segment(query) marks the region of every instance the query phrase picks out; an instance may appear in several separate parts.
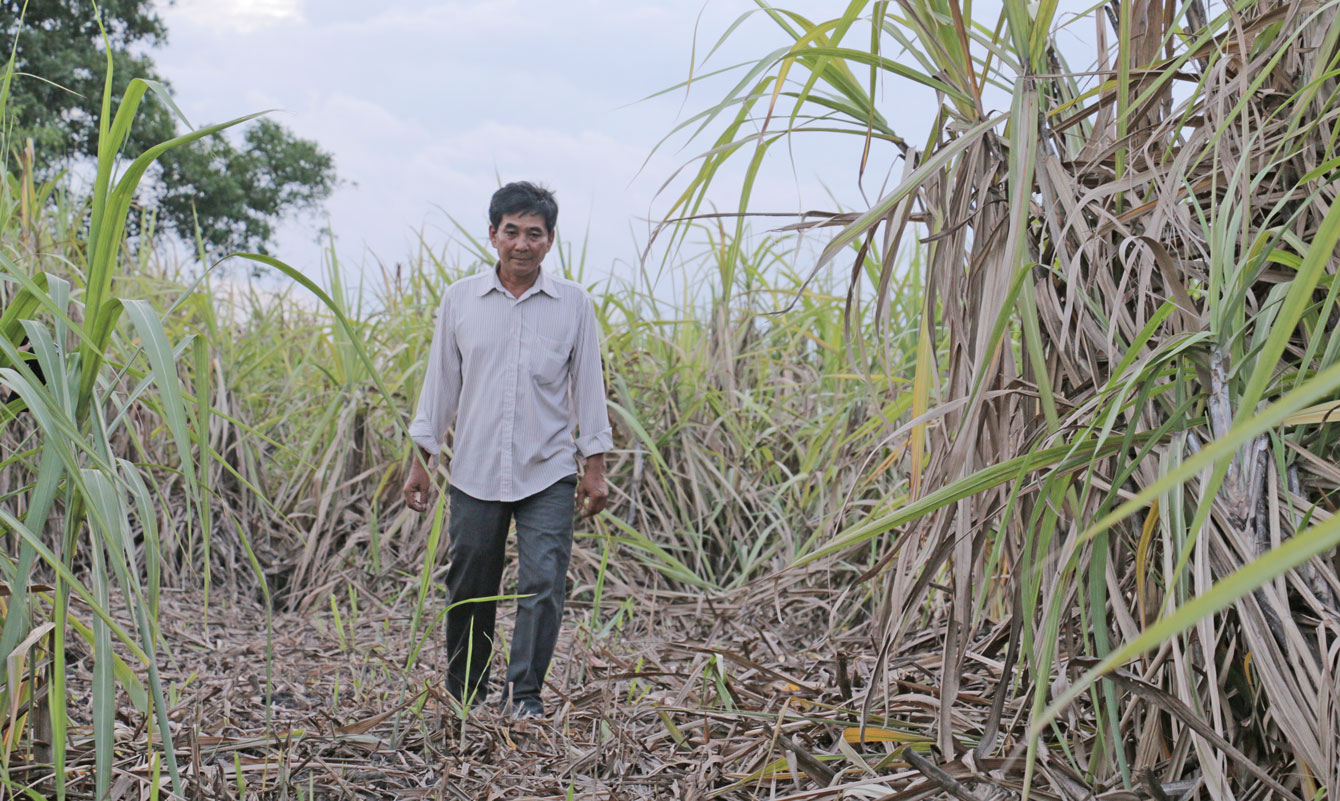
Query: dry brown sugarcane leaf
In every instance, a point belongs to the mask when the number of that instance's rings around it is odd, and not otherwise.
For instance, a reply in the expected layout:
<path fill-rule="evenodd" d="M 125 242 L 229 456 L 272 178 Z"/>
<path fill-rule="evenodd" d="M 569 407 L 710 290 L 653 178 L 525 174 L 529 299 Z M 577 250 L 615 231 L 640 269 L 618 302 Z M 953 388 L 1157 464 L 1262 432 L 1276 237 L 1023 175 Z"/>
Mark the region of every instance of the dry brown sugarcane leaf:
<path fill-rule="evenodd" d="M 1314 424 L 1323 424 L 1340 421 L 1340 401 L 1332 401 L 1306 408 L 1284 419 L 1281 425 L 1288 426 Z"/>
<path fill-rule="evenodd" d="M 937 765 L 919 754 L 909 746 L 902 750 L 902 758 L 949 794 L 963 801 L 979 801 L 976 795 L 972 793 L 960 782 Z"/>
<path fill-rule="evenodd" d="M 821 219 L 788 224 L 771 230 L 779 232 L 803 231 L 826 227 L 845 227 L 855 222 L 862 215 L 852 212 L 812 212 L 802 212 L 801 217 L 812 216 L 817 216 Z M 788 214 L 784 216 L 796 216 Z"/>
<path fill-rule="evenodd" d="M 1139 694 L 1167 711 L 1198 734 L 1208 740 L 1280 795 L 1295 801 L 1300 801 L 1290 790 L 1216 732 L 1197 716 L 1180 700 L 1158 687 L 1132 675 L 1127 671 L 1118 669 L 1106 674 L 1105 678 L 1117 683 L 1129 691 Z M 1085 670 L 1093 668 L 1100 660 L 1090 657 L 1071 657 L 1071 663 Z"/>
<path fill-rule="evenodd" d="M 1323 710 L 1319 704 L 1316 683 L 1322 668 L 1305 643 L 1293 619 L 1267 611 L 1267 605 L 1262 603 L 1259 595 L 1254 593 L 1239 600 L 1237 607 L 1243 620 L 1243 631 L 1252 656 L 1252 665 L 1259 682 L 1271 704 L 1271 715 L 1293 750 L 1295 758 L 1314 769 L 1325 765 L 1325 749 L 1320 740 L 1319 716 Z M 1283 641 L 1293 654 L 1285 654 L 1277 637 L 1278 629 L 1283 629 Z M 1233 562 L 1223 559 L 1225 569 Z M 1261 588 L 1268 593 L 1271 585 Z"/>
<path fill-rule="evenodd" d="M 41 592 L 49 592 L 54 589 L 52 586 L 38 583 L 28 585 L 28 592 L 32 593 Z M 10 587 L 4 583 L 0 583 L 0 597 L 7 597 L 11 595 Z"/>
<path fill-rule="evenodd" d="M 1162 243 L 1146 235 L 1142 235 L 1137 238 L 1150 250 L 1160 271 L 1165 284 L 1171 292 L 1182 320 L 1184 331 L 1198 330 L 1203 326 L 1196 306 L 1176 269 L 1171 256 Z"/>
<path fill-rule="evenodd" d="M 865 742 L 909 742 L 930 743 L 932 739 L 923 735 L 895 730 L 876 727 L 867 727 L 863 730 L 859 727 L 850 727 L 843 730 L 842 737 L 847 743 L 854 744 Z"/>
<path fill-rule="evenodd" d="M 1340 485 L 1340 466 L 1334 465 L 1287 438 L 1283 440 L 1287 446 L 1301 457 L 1306 469 L 1319 477 L 1327 480 L 1333 485 Z M 1299 507 L 1312 509 L 1313 515 L 1326 515 L 1318 520 L 1329 519 L 1330 514 L 1322 507 L 1315 505 L 1306 498 L 1296 497 L 1295 502 Z"/>
<path fill-rule="evenodd" d="M 370 730 L 404 709 L 424 698 L 428 692 L 424 691 L 394 707 L 366 718 L 337 728 L 336 733 L 340 735 L 359 735 L 364 734 Z"/>
<path fill-rule="evenodd" d="M 1016 584 L 1012 596 L 1012 608 L 1009 637 L 1005 662 L 997 676 L 997 685 L 991 705 L 991 709 L 977 747 L 972 753 L 977 760 L 983 760 L 994 748 L 1000 732 L 1000 725 L 1008 690 L 1014 679 L 1014 672 L 1020 648 L 1023 620 L 1021 585 Z"/>

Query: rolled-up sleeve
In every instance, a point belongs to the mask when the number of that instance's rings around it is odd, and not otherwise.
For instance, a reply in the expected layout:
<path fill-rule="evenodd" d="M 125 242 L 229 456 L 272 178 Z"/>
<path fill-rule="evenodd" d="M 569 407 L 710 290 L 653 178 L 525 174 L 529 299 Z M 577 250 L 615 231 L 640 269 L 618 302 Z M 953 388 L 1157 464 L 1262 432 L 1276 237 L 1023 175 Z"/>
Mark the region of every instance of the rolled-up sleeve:
<path fill-rule="evenodd" d="M 415 416 L 409 428 L 411 439 L 434 456 L 440 452 L 443 438 L 457 411 L 462 384 L 460 351 L 455 340 L 451 304 L 451 292 L 445 292 L 438 312 L 424 381 L 420 394 Z"/>
<path fill-rule="evenodd" d="M 571 371 L 573 404 L 577 425 L 576 446 L 581 457 L 608 452 L 613 446 L 612 430 L 609 421 L 605 393 L 598 328 L 593 303 L 586 297 L 579 324 Z"/>

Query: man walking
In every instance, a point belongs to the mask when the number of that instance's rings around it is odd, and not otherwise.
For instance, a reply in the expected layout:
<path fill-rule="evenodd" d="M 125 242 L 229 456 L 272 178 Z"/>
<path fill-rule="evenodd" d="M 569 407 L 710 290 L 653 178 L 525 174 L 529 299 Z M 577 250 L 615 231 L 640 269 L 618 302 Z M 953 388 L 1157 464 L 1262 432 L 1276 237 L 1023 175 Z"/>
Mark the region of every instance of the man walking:
<path fill-rule="evenodd" d="M 597 325 L 592 300 L 581 286 L 541 268 L 553 241 L 558 207 L 551 192 L 528 182 L 509 183 L 494 194 L 489 207 L 489 238 L 499 257 L 494 268 L 455 282 L 443 293 L 416 416 L 408 430 L 417 447 L 403 491 L 408 505 L 420 513 L 427 508 L 431 484 L 425 463 L 439 453 L 446 428 L 455 421 L 450 493 L 447 643 L 449 662 L 448 689 L 454 698 L 480 703 L 487 695 L 496 606 L 494 601 L 471 601 L 499 594 L 509 522 L 516 522 L 518 560 L 518 607 L 503 696 L 505 710 L 519 717 L 543 717 L 541 690 L 558 636 L 572 543 L 574 494 L 588 517 L 602 510 L 608 497 L 603 454 L 613 446 L 604 393 Z M 578 454 L 585 460 L 580 482 L 576 474 Z"/>

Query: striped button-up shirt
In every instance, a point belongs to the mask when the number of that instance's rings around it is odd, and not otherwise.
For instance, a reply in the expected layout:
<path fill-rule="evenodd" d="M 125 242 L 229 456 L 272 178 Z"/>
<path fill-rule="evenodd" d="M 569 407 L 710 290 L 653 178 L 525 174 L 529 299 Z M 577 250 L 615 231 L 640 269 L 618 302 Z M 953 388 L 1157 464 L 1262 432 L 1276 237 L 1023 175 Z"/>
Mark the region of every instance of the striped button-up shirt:
<path fill-rule="evenodd" d="M 446 289 L 438 313 L 426 373 L 410 435 L 417 444 L 436 455 L 449 425 L 456 419 L 450 473 L 452 486 L 480 500 L 514 501 L 532 495 L 576 471 L 576 453 L 586 457 L 612 448 L 612 433 L 607 414 L 597 326 L 592 299 L 579 284 L 541 272 L 534 285 L 517 298 L 502 286 L 494 267 L 455 282 Z"/>

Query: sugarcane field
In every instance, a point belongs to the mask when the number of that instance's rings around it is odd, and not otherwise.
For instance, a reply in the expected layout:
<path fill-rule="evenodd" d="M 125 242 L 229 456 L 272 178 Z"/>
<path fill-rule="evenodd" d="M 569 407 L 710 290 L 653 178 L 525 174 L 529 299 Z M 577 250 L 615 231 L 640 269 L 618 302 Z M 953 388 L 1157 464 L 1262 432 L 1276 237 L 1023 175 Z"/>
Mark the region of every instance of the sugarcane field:
<path fill-rule="evenodd" d="M 866 801 L 1339 801 L 1340 778 L 1340 0 L 707 0 L 493 0 L 0 0 L 0 799 L 43 801 L 333 801 L 337 799 Z"/>

